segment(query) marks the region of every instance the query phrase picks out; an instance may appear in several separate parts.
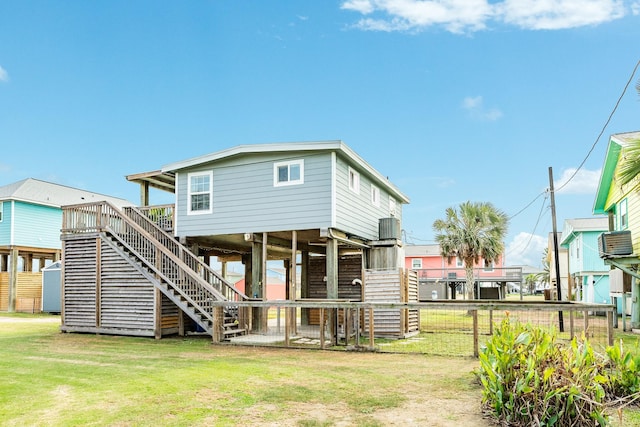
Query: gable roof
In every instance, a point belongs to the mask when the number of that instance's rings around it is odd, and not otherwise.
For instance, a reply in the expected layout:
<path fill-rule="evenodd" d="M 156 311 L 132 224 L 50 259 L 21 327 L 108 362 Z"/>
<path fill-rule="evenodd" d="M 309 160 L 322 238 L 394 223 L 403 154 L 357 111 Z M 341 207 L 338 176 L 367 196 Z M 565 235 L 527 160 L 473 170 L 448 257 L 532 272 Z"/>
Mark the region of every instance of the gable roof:
<path fill-rule="evenodd" d="M 604 216 L 599 217 L 571 219 L 565 220 L 564 229 L 563 229 L 559 244 L 564 245 L 568 245 L 569 241 L 574 239 L 571 237 L 575 237 L 576 233 L 593 231 L 598 232 L 603 232 L 608 231 L 608 217 Z"/>
<path fill-rule="evenodd" d="M 621 148 L 628 144 L 630 141 L 640 139 L 640 131 L 630 132 L 611 135 L 602 169 L 594 203 L 593 214 L 607 214 L 606 203 L 614 177 L 620 154 Z"/>
<path fill-rule="evenodd" d="M 54 207 L 77 204 L 101 201 L 107 201 L 118 207 L 129 206 L 134 205 L 127 200 L 108 196 L 101 194 L 31 178 L 28 178 L 17 182 L 0 187 L 0 201 L 4 201 L 13 200 Z"/>
<path fill-rule="evenodd" d="M 409 198 L 403 193 L 385 177 L 370 165 L 343 142 L 339 140 L 321 141 L 278 143 L 257 144 L 239 145 L 231 148 L 184 160 L 167 164 L 158 171 L 130 175 L 126 176 L 129 181 L 141 183 L 146 181 L 150 186 L 172 192 L 175 188 L 175 173 L 181 170 L 195 166 L 243 155 L 264 153 L 330 151 L 339 152 L 347 157 L 374 179 L 379 185 L 385 188 L 402 203 L 409 203 Z"/>

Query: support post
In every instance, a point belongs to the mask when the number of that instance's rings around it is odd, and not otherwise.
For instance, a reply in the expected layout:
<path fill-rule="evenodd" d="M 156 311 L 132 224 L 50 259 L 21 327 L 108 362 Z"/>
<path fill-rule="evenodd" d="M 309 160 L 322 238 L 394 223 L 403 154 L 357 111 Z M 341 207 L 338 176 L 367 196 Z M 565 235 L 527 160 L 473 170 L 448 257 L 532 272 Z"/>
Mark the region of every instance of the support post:
<path fill-rule="evenodd" d="M 371 306 L 369 309 L 369 347 L 370 351 L 375 349 L 375 345 L 374 338 L 375 340 L 374 325 L 374 310 Z"/>
<path fill-rule="evenodd" d="M 10 247 L 9 264 L 9 278 L 8 301 L 8 312 L 15 312 L 16 310 L 17 291 L 18 259 L 18 250 L 15 246 Z"/>
<path fill-rule="evenodd" d="M 632 300 L 631 319 L 631 329 L 640 329 L 640 300 L 639 302 L 640 294 L 640 284 L 634 275 L 631 278 L 631 288 L 632 292 L 631 296 Z"/>

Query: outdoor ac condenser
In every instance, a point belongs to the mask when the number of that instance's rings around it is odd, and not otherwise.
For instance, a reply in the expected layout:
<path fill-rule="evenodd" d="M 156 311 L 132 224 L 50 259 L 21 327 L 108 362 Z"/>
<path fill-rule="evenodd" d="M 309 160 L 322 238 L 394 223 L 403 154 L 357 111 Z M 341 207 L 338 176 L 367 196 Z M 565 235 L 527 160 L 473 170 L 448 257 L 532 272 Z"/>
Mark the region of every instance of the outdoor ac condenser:
<path fill-rule="evenodd" d="M 630 231 L 626 230 L 627 231 L 615 231 L 602 233 L 598 238 L 598 246 L 600 258 L 609 258 L 617 256 L 631 255 L 633 253 L 633 249 Z"/>

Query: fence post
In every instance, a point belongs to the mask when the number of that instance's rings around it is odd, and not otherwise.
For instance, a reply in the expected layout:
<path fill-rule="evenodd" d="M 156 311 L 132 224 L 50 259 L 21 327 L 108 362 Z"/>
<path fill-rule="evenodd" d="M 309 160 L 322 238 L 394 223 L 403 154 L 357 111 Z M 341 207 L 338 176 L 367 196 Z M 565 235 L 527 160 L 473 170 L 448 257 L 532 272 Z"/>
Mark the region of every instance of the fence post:
<path fill-rule="evenodd" d="M 212 335 L 212 341 L 215 343 L 220 343 L 222 339 L 223 333 L 222 334 L 223 326 L 223 321 L 224 317 L 223 312 L 223 306 L 215 306 L 213 312 Z"/>
<path fill-rule="evenodd" d="M 611 311 L 607 311 L 607 325 L 608 345 L 611 346 L 614 344 L 614 334 L 613 330 L 614 324 L 614 312 L 612 309 Z M 617 319 L 617 315 L 615 318 Z"/>
<path fill-rule="evenodd" d="M 369 309 L 369 347 L 371 350 L 375 349 L 374 334 L 374 310 L 371 306 Z"/>
<path fill-rule="evenodd" d="M 587 337 L 588 337 L 589 318 L 589 312 L 585 310 L 583 313 L 584 313 L 584 336 Z"/>
<path fill-rule="evenodd" d="M 478 340 L 479 342 L 478 319 L 478 311 L 476 310 L 471 310 L 471 311 L 473 318 L 473 347 L 474 357 L 479 357 L 479 345 Z"/>
<path fill-rule="evenodd" d="M 574 312 L 572 309 L 569 313 L 570 337 L 571 341 L 573 339 L 575 334 L 574 321 Z"/>
<path fill-rule="evenodd" d="M 320 319 L 319 318 L 320 328 L 320 348 L 323 349 L 325 348 L 325 309 L 320 307 L 319 311 L 319 315 Z"/>

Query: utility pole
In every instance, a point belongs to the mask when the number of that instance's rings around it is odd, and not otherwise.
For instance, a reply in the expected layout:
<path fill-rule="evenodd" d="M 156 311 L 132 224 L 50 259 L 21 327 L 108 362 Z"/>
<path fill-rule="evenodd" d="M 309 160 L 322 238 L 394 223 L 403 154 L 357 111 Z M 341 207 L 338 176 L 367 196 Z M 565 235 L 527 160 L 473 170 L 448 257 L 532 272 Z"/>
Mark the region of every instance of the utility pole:
<path fill-rule="evenodd" d="M 562 301 L 561 286 L 560 266 L 559 259 L 559 253 L 556 222 L 555 199 L 554 195 L 553 174 L 552 167 L 549 167 L 550 195 L 551 207 L 553 230 L 553 234 L 554 256 L 556 279 L 557 297 L 558 301 Z M 559 331 L 564 333 L 563 311 L 558 311 L 559 327 Z"/>

